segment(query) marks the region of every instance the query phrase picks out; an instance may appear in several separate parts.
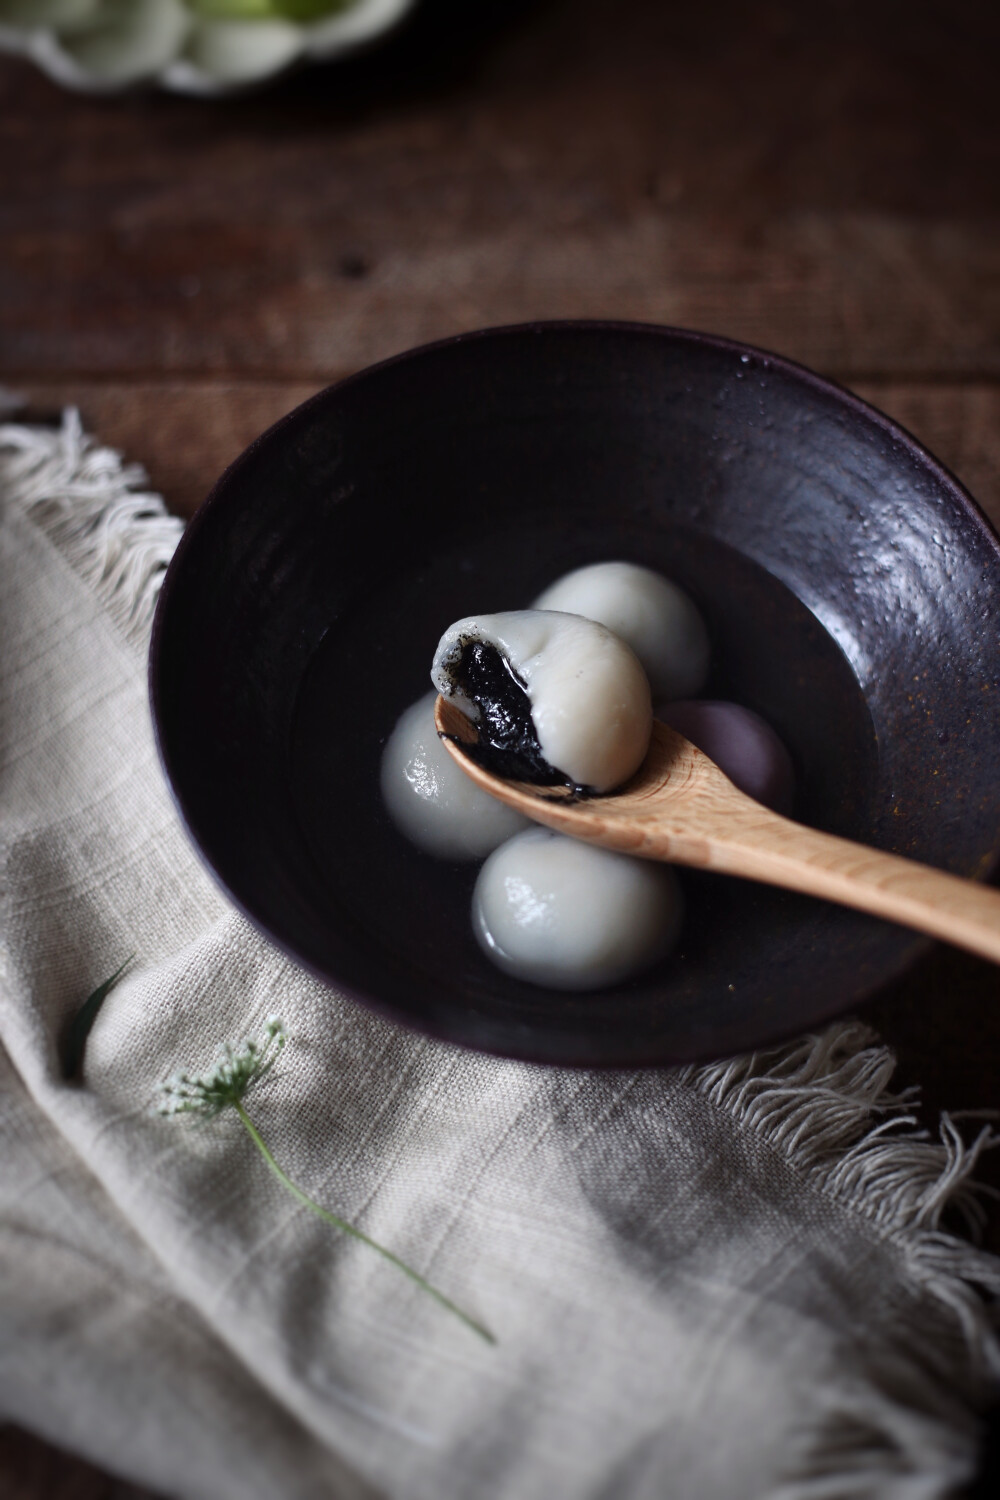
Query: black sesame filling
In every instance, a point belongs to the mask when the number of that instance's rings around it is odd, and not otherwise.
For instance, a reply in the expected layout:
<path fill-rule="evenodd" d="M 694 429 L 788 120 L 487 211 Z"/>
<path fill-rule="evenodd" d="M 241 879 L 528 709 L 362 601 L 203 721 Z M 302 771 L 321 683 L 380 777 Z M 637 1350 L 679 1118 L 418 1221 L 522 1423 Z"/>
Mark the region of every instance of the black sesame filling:
<path fill-rule="evenodd" d="M 481 641 L 469 641 L 464 644 L 457 664 L 448 671 L 456 688 L 476 705 L 479 711 L 478 743 L 462 745 L 470 757 L 498 776 L 542 786 L 573 786 L 571 779 L 548 762 L 542 753 L 531 712 L 530 700 L 524 683 L 497 647 Z"/>

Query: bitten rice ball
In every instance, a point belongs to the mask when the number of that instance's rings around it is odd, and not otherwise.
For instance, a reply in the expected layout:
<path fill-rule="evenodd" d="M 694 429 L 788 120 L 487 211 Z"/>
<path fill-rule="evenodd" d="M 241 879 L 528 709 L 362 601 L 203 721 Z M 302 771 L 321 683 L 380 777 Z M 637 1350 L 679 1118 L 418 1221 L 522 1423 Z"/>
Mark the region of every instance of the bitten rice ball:
<path fill-rule="evenodd" d="M 450 626 L 439 642 L 430 676 L 438 690 L 479 726 L 479 742 L 473 754 L 498 775 L 545 785 L 568 784 L 589 792 L 607 792 L 622 784 L 640 767 L 648 748 L 652 722 L 650 687 L 636 655 L 622 640 L 598 623 L 570 614 L 530 610 L 467 617 Z"/>
<path fill-rule="evenodd" d="M 621 561 L 594 564 L 572 571 L 548 587 L 534 602 L 534 609 L 564 611 L 598 621 L 630 645 L 645 669 L 655 699 L 688 698 L 702 691 L 709 668 L 709 638 L 702 616 L 690 598 L 679 587 L 648 568 Z"/>
<path fill-rule="evenodd" d="M 381 790 L 386 807 L 400 831 L 422 850 L 443 859 L 474 860 L 483 858 L 516 833 L 530 826 L 527 819 L 478 788 L 452 759 L 438 735 L 434 721 L 435 694 L 430 692 L 402 714 L 384 748 L 381 764 Z"/>
<path fill-rule="evenodd" d="M 589 990 L 614 985 L 647 968 L 671 949 L 681 925 L 683 902 L 677 878 L 669 867 L 619 854 L 535 826 L 504 844 L 492 854 L 479 874 L 473 897 L 472 917 L 475 934 L 487 956 L 505 973 L 540 986 L 565 990 Z"/>

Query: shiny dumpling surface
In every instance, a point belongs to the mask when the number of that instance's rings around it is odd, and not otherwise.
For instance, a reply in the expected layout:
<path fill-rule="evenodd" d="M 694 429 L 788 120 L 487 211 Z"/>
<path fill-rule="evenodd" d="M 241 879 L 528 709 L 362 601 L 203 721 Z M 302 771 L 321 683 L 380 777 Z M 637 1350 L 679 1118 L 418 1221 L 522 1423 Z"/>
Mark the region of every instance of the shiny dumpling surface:
<path fill-rule="evenodd" d="M 682 898 L 676 877 L 669 867 L 609 851 L 535 826 L 506 842 L 489 857 L 479 874 L 473 897 L 472 917 L 475 934 L 486 955 L 505 973 L 540 986 L 568 990 L 590 990 L 614 985 L 641 971 L 668 952 L 676 939 L 682 916 Z"/>
<path fill-rule="evenodd" d="M 431 673 L 436 688 L 471 718 L 480 719 L 480 708 L 462 692 L 458 678 L 464 648 L 477 642 L 496 648 L 526 692 L 538 743 L 545 760 L 571 783 L 603 793 L 625 782 L 640 765 L 648 749 L 652 720 L 650 686 L 637 656 L 622 640 L 597 622 L 562 612 L 528 610 L 467 617 L 456 622 L 441 636 Z"/>
<path fill-rule="evenodd" d="M 600 623 L 624 640 L 635 652 L 647 673 L 655 699 L 689 698 L 700 692 L 708 676 L 709 642 L 707 630 L 699 610 L 682 589 L 651 569 L 627 562 L 613 561 L 585 566 L 568 573 L 547 588 L 534 602 L 535 609 L 562 611 L 580 615 Z"/>
<path fill-rule="evenodd" d="M 435 693 L 427 694 L 402 714 L 384 748 L 380 768 L 381 791 L 386 808 L 402 833 L 424 851 L 440 858 L 459 860 L 480 860 L 520 830 L 530 826 L 527 819 L 477 787 L 455 763 L 438 736 L 434 720 Z"/>

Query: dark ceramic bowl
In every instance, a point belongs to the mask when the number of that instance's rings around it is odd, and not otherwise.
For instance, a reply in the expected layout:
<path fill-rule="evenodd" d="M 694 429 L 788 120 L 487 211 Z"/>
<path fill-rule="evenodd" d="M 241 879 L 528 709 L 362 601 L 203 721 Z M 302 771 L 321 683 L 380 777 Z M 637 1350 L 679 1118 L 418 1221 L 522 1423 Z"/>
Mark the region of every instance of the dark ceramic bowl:
<path fill-rule="evenodd" d="M 909 932 L 846 910 L 747 882 L 687 873 L 688 916 L 677 953 L 637 980 L 603 992 L 573 996 L 505 978 L 478 951 L 468 917 L 475 867 L 439 863 L 411 848 L 387 820 L 378 793 L 379 752 L 399 713 L 425 690 L 437 636 L 457 616 L 522 606 L 561 572 L 596 559 L 635 559 L 679 580 L 706 613 L 715 661 L 707 695 L 739 700 L 768 718 L 793 752 L 800 819 L 970 877 L 988 872 L 1000 849 L 1000 704 L 997 643 L 1000 547 L 984 518 L 956 481 L 899 427 L 846 392 L 786 361 L 722 339 L 639 325 L 565 323 L 488 331 L 416 350 L 325 390 L 270 429 L 226 472 L 187 531 L 163 585 L 151 650 L 152 704 L 163 762 L 192 838 L 231 897 L 278 946 L 335 988 L 403 1023 L 463 1044 L 546 1063 L 652 1065 L 731 1054 L 818 1025 L 899 973 L 924 944 Z"/>

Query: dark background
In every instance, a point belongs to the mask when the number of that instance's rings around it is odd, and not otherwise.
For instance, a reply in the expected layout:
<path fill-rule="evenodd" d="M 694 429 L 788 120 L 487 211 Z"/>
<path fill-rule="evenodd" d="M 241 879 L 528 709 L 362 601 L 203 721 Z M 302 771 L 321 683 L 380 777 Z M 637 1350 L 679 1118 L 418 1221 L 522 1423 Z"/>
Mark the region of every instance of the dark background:
<path fill-rule="evenodd" d="M 25 394 L 35 417 L 78 403 L 87 426 L 143 464 L 173 510 L 190 515 L 226 463 L 263 427 L 322 385 L 405 347 L 457 331 L 542 316 L 646 319 L 731 335 L 782 352 L 840 380 L 903 422 L 960 476 L 995 522 L 1000 522 L 1000 14 L 993 0 L 781 0 L 755 5 L 717 0 L 688 5 L 662 0 L 427 0 L 413 22 L 363 57 L 306 71 L 243 98 L 209 103 L 150 93 L 98 100 L 62 93 L 20 61 L 0 59 L 0 382 Z M 1000 977 L 986 964 L 941 948 L 864 1014 L 899 1052 L 901 1083 L 922 1083 L 926 1112 L 1000 1105 Z M 0 1494 L 8 1500 L 137 1500 L 141 1493 L 8 1428 L 0 1433 Z M 1000 1493 L 991 1455 L 978 1493 Z M 1000 1250 L 996 1215 L 988 1241 Z"/>

